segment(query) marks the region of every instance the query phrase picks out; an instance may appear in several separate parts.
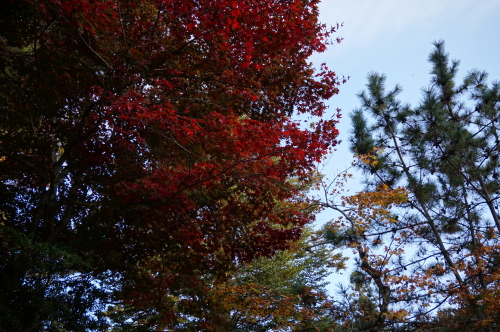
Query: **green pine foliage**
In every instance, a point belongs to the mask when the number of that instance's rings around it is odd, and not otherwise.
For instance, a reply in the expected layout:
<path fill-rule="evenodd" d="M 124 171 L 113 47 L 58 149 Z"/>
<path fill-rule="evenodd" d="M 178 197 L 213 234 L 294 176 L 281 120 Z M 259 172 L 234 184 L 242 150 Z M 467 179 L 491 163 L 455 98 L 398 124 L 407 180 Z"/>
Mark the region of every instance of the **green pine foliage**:
<path fill-rule="evenodd" d="M 391 236 L 399 237 L 404 231 L 409 245 L 415 248 L 407 253 L 404 260 L 391 262 L 390 273 L 427 274 L 437 280 L 430 296 L 423 302 L 420 297 L 430 289 L 418 288 L 409 292 L 406 303 L 413 303 L 410 321 L 400 322 L 399 327 L 415 331 L 424 326 L 453 324 L 457 329 L 475 327 L 479 331 L 496 331 L 500 321 L 495 313 L 500 309 L 493 298 L 499 295 L 497 264 L 494 258 L 499 248 L 500 219 L 498 213 L 498 202 L 500 198 L 500 185 L 498 179 L 500 172 L 500 82 L 488 83 L 488 73 L 472 69 L 461 83 L 457 78 L 459 61 L 450 59 L 443 41 L 437 41 L 428 59 L 432 67 L 430 84 L 422 90 L 422 98 L 418 105 L 412 107 L 397 100 L 402 88 L 398 85 L 392 90 L 385 89 L 386 76 L 375 72 L 368 73 L 367 91 L 358 94 L 361 105 L 351 115 L 352 124 L 351 149 L 355 154 L 368 154 L 378 147 L 378 164 L 361 164 L 369 191 L 383 183 L 390 188 L 405 187 L 411 194 L 410 200 L 399 216 L 397 230 Z M 336 245 L 343 240 L 328 233 L 326 237 Z M 403 304 L 394 296 L 392 304 L 394 308 Z M 451 311 L 455 317 L 448 317 Z"/>

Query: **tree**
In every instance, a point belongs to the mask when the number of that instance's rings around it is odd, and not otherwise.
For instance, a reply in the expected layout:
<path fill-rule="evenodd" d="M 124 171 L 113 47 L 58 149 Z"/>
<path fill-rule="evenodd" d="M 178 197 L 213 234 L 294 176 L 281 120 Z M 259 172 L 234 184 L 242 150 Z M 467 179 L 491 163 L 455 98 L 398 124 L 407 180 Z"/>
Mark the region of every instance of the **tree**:
<path fill-rule="evenodd" d="M 215 285 L 210 291 L 213 300 L 211 309 L 213 315 L 219 315 L 222 322 L 219 330 L 230 331 L 326 331 L 330 327 L 336 325 L 329 318 L 328 312 L 332 306 L 332 299 L 327 295 L 325 277 L 329 275 L 334 268 L 338 270 L 344 267 L 342 258 L 338 255 L 333 255 L 324 240 L 315 233 L 311 233 L 311 229 L 306 229 L 300 240 L 292 245 L 289 249 L 281 251 L 271 258 L 261 257 L 242 267 L 234 274 L 232 278 L 223 283 Z"/>
<path fill-rule="evenodd" d="M 400 281 L 392 283 L 391 276 L 393 272 L 389 266 L 394 260 L 398 261 L 403 257 L 406 247 L 406 236 L 403 231 L 400 237 L 395 236 L 397 217 L 394 213 L 395 209 L 408 201 L 408 192 L 403 188 L 390 189 L 387 185 L 381 184 L 373 191 L 365 191 L 349 196 L 343 196 L 345 192 L 343 188 L 346 182 L 352 175 L 344 172 L 339 174 L 329 186 L 324 186 L 325 198 L 321 205 L 326 208 L 332 209 L 340 213 L 339 217 L 325 224 L 323 234 L 325 240 L 335 248 L 350 248 L 355 256 L 357 269 L 351 273 L 350 280 L 352 286 L 348 289 L 342 286 L 339 292 L 341 296 L 331 311 L 334 315 L 334 320 L 339 324 L 338 331 L 362 331 L 397 330 L 401 318 L 405 318 L 409 312 L 407 308 L 394 305 L 396 293 L 406 293 L 406 285 Z M 375 167 L 378 162 L 376 154 L 358 156 L 359 161 L 352 165 L 367 164 Z M 334 189 L 329 190 L 332 185 Z"/>
<path fill-rule="evenodd" d="M 368 75 L 368 92 L 360 93 L 361 107 L 352 113 L 353 130 L 351 140 L 352 151 L 358 154 L 364 162 L 357 164 L 366 176 L 367 190 L 344 200 L 344 205 L 329 203 L 333 207 L 344 212 L 345 224 L 331 224 L 328 235 L 331 241 L 351 246 L 359 256 L 359 269 L 354 281 L 375 291 L 370 301 L 375 304 L 372 311 L 376 323 L 368 328 L 376 330 L 455 330 L 496 331 L 500 322 L 498 314 L 499 277 L 498 258 L 500 224 L 498 214 L 499 185 L 498 181 L 499 119 L 500 83 L 487 84 L 487 73 L 476 70 L 470 71 L 461 84 L 455 82 L 459 61 L 450 61 L 444 49 L 444 42 L 438 41 L 428 59 L 432 65 L 430 85 L 424 89 L 421 102 L 415 107 L 401 104 L 397 97 L 401 87 L 385 92 L 385 75 L 374 73 Z M 408 201 L 394 201 L 392 195 L 403 189 L 408 191 Z"/>
<path fill-rule="evenodd" d="M 111 304 L 125 307 L 141 322 L 142 330 L 174 328 L 184 314 L 203 315 L 209 286 L 230 277 L 238 265 L 283 250 L 300 237 L 301 229 L 313 216 L 302 212 L 291 179 L 307 182 L 312 178 L 314 166 L 336 142 L 335 120 L 322 120 L 308 130 L 289 118 L 294 111 L 320 117 L 326 108 L 323 101 L 337 92 L 338 78 L 324 65 L 317 73 L 306 60 L 314 52 L 322 52 L 332 31 L 318 23 L 317 0 L 273 1 L 212 1 L 170 0 L 166 1 L 19 0 L 2 3 L 0 22 L 0 202 L 1 224 L 0 325 L 4 331 L 72 330 L 106 329 L 110 318 L 88 313 L 103 310 Z M 211 329 L 209 320 L 199 330 Z"/>

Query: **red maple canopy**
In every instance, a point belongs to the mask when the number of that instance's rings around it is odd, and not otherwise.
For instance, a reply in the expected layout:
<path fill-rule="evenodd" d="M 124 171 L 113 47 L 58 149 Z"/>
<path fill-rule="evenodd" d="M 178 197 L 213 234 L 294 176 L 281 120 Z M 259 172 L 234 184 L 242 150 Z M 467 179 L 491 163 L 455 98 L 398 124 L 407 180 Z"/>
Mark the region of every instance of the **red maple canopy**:
<path fill-rule="evenodd" d="M 324 101 L 337 92 L 337 76 L 324 66 L 317 72 L 307 60 L 312 53 L 324 51 L 330 31 L 318 22 L 317 0 L 233 0 L 229 1 L 187 0 L 97 1 L 93 0 L 17 0 L 1 4 L 0 32 L 1 105 L 0 124 L 0 212 L 6 220 L 6 226 L 29 237 L 35 242 L 66 246 L 81 257 L 89 257 L 87 263 L 69 270 L 97 275 L 105 271 L 115 271 L 123 280 L 120 298 L 139 307 L 155 307 L 166 322 L 174 321 L 173 307 L 166 299 L 170 296 L 201 296 L 204 282 L 225 278 L 236 264 L 286 248 L 289 242 L 299 237 L 302 226 L 312 219 L 312 215 L 299 209 L 300 197 L 296 180 L 311 181 L 313 168 L 336 142 L 335 120 L 320 120 L 307 130 L 289 118 L 294 111 L 322 117 L 325 109 Z M 11 242 L 6 241 L 1 250 L 9 250 Z"/>

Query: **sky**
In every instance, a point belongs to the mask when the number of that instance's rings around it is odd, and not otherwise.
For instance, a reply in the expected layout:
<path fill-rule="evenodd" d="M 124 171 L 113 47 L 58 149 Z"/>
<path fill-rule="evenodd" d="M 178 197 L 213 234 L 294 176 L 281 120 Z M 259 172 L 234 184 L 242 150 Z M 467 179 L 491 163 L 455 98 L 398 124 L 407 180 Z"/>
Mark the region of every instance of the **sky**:
<path fill-rule="evenodd" d="M 489 74 L 489 82 L 500 79 L 500 0 L 389 0 L 323 0 L 319 7 L 321 22 L 333 26 L 344 23 L 333 38 L 343 37 L 341 44 L 332 44 L 326 52 L 314 55 L 311 60 L 318 65 L 323 62 L 340 76 L 351 76 L 347 83 L 341 86 L 339 94 L 327 101 L 333 116 L 335 109 L 341 108 L 343 117 L 338 126 L 341 142 L 323 171 L 330 178 L 350 165 L 352 158 L 348 145 L 350 127 L 349 112 L 360 106 L 356 94 L 365 89 L 367 74 L 372 71 L 387 74 L 386 89 L 392 89 L 397 83 L 403 86 L 400 100 L 415 106 L 421 98 L 421 88 L 429 84 L 431 67 L 427 60 L 429 54 L 433 48 L 432 43 L 441 39 L 445 41 L 445 50 L 450 53 L 450 59 L 461 60 L 457 79 L 462 80 L 470 69 L 486 70 Z M 336 216 L 328 211 L 320 214 L 317 218 L 317 226 Z M 359 174 L 357 178 L 347 184 L 352 192 L 362 190 Z M 345 282 L 348 274 L 344 274 L 344 279 L 334 275 L 329 279 L 334 285 L 340 281 Z"/>

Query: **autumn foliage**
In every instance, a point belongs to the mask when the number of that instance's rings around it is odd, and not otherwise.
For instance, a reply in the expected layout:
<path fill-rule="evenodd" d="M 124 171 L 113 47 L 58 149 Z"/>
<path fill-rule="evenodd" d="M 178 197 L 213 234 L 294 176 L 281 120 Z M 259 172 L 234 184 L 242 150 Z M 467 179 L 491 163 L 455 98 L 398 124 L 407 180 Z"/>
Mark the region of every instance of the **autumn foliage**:
<path fill-rule="evenodd" d="M 318 23 L 317 0 L 265 1 L 147 0 L 143 1 L 43 0 L 15 0 L 2 3 L 0 22 L 0 192 L 1 302 L 3 330 L 34 330 L 63 328 L 76 331 L 91 327 L 103 329 L 107 322 L 103 317 L 87 315 L 88 310 L 98 311 L 106 304 L 128 309 L 134 324 L 158 329 L 179 327 L 184 317 L 199 323 L 198 330 L 215 328 L 212 321 L 203 318 L 207 287 L 230 276 L 238 264 L 285 249 L 300 236 L 302 227 L 314 216 L 299 209 L 298 189 L 290 180 L 311 181 L 314 166 L 336 142 L 335 120 L 321 120 L 308 130 L 289 118 L 295 111 L 315 116 L 324 116 L 324 100 L 337 93 L 337 76 L 326 67 L 315 70 L 307 60 L 312 53 L 324 51 L 331 31 Z"/>
<path fill-rule="evenodd" d="M 431 66 L 431 84 L 422 91 L 422 101 L 415 107 L 403 104 L 396 98 L 402 87 L 398 86 L 389 91 L 385 90 L 385 75 L 370 72 L 366 91 L 359 94 L 361 106 L 352 113 L 353 131 L 351 147 L 360 160 L 354 165 L 364 173 L 367 190 L 351 196 L 343 195 L 337 186 L 330 196 L 326 196 L 324 205 L 341 213 L 341 218 L 329 224 L 325 230 L 325 236 L 333 245 L 351 248 L 357 257 L 357 268 L 351 276 L 352 286 L 343 290 L 344 300 L 339 307 L 339 322 L 343 322 L 346 329 L 374 331 L 463 331 L 497 331 L 500 323 L 500 296 L 499 241 L 500 223 L 498 205 L 500 187 L 498 182 L 499 166 L 499 114 L 500 86 L 498 82 L 488 83 L 486 72 L 471 70 L 461 83 L 456 80 L 459 61 L 449 59 L 442 40 L 434 43 L 434 49 L 429 56 Z"/>
<path fill-rule="evenodd" d="M 325 277 L 329 274 L 344 267 L 342 258 L 340 254 L 334 254 L 318 232 L 313 232 L 308 228 L 303 233 L 300 240 L 294 243 L 286 250 L 279 251 L 272 258 L 260 257 L 243 266 L 226 282 L 215 285 L 210 291 L 213 300 L 212 311 L 219 314 L 225 313 L 226 328 L 232 326 L 234 331 L 305 331 L 309 330 L 328 331 L 336 325 L 330 318 L 330 311 L 333 307 L 333 300 L 327 293 Z"/>

